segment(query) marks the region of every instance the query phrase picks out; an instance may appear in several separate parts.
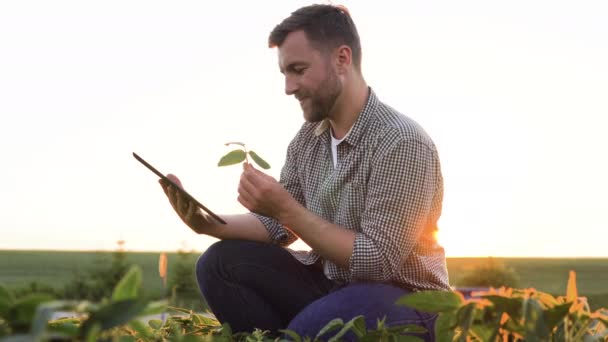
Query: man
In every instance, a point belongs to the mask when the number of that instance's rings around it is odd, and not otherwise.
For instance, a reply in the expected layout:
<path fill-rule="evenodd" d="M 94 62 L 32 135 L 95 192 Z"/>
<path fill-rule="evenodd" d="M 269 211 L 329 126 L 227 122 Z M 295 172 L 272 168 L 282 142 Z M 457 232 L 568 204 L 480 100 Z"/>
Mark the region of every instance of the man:
<path fill-rule="evenodd" d="M 289 145 L 279 182 L 248 164 L 244 164 L 238 190 L 238 200 L 251 213 L 223 217 L 228 225 L 217 224 L 166 184 L 161 183 L 175 210 L 187 225 L 196 231 L 222 240 L 209 248 L 198 261 L 196 271 L 199 286 L 211 309 L 221 322 L 228 322 L 235 331 L 292 329 L 303 335 L 314 336 L 330 319 L 341 318 L 346 321 L 360 314 L 365 315 L 368 327 L 375 328 L 377 320 L 386 316 L 386 325 L 409 323 L 425 325 L 432 332 L 435 316 L 393 304 L 399 297 L 418 290 L 449 290 L 444 252 L 434 237 L 442 203 L 443 185 L 437 151 L 432 141 L 418 124 L 381 102 L 361 74 L 361 48 L 356 27 L 345 8 L 328 5 L 314 5 L 301 8 L 274 28 L 269 37 L 269 46 L 278 48 L 279 67 L 285 78 L 285 92 L 299 100 L 306 121 Z M 295 251 L 285 248 L 299 237 L 311 247 L 311 252 Z M 433 339 L 430 331 L 424 338 Z"/>

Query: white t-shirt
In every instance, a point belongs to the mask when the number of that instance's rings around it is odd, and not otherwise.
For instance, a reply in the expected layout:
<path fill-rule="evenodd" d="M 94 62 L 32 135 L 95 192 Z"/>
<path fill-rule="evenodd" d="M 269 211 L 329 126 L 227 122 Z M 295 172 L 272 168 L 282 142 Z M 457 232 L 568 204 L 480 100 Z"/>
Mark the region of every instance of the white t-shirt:
<path fill-rule="evenodd" d="M 349 134 L 352 129 L 352 126 L 342 139 L 336 139 L 333 134 L 333 130 L 330 128 L 331 143 L 331 147 L 332 157 L 334 169 L 337 168 L 338 161 L 337 160 L 337 147 Z"/>
<path fill-rule="evenodd" d="M 331 132 L 331 145 L 332 157 L 334 169 L 337 167 L 337 147 L 346 137 L 346 136 L 339 140 L 335 138 L 334 139 L 333 132 Z"/>
<path fill-rule="evenodd" d="M 348 135 L 352 129 L 352 125 L 351 128 L 345 136 L 341 139 L 336 139 L 333 134 L 333 130 L 330 128 L 331 145 L 332 157 L 334 169 L 337 168 L 337 147 Z M 329 278 L 329 274 L 328 265 L 329 264 L 325 263 L 323 265 L 325 275 Z"/>

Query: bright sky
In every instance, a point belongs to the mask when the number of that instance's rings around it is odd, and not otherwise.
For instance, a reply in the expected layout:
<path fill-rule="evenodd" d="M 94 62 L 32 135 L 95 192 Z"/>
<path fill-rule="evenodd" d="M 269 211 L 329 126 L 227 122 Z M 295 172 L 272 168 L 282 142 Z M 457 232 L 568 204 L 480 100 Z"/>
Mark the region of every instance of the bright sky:
<path fill-rule="evenodd" d="M 295 9 L 311 3 L 302 1 L 145 1 L 5 1 L 0 3 L 0 178 L 3 182 L 0 198 L 0 249 L 115 249 L 117 240 L 124 239 L 128 250 L 204 249 L 215 240 L 194 234 L 175 216 L 153 175 L 131 157 L 133 150 L 163 171 L 178 174 L 189 191 L 217 213 L 238 213 L 246 211 L 236 200 L 240 167 L 217 168 L 217 160 L 230 149 L 222 144 L 229 141 L 244 141 L 272 165 L 269 173 L 278 178 L 287 145 L 303 121 L 298 102 L 284 94 L 275 51 L 266 47 L 268 32 Z M 357 24 L 362 41 L 364 77 L 383 101 L 421 123 L 439 148 L 445 182 L 444 210 L 440 222 L 440 240 L 449 256 L 608 256 L 605 246 L 608 227 L 608 133 L 608 3 L 604 1 L 385 1 L 344 1 Z"/>

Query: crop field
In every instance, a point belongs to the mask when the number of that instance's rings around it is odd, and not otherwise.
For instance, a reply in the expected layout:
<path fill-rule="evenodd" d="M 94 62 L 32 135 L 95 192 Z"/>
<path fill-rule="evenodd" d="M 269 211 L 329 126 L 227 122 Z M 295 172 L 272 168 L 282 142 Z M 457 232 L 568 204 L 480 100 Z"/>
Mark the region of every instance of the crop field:
<path fill-rule="evenodd" d="M 579 295 L 588 297 L 592 308 L 604 307 L 608 309 L 608 259 L 595 259 L 525 258 L 493 258 L 506 266 L 514 269 L 519 277 L 519 288 L 531 288 L 557 295 L 565 295 L 569 270 L 576 271 Z M 103 264 L 109 264 L 112 258 L 112 252 L 35 251 L 14 251 L 0 250 L 0 284 L 12 287 L 24 286 L 32 282 L 58 287 L 62 287 L 73 279 L 77 273 L 84 275 Z M 162 292 L 162 284 L 158 274 L 158 265 L 159 253 L 145 252 L 131 252 L 126 254 L 127 261 L 140 266 L 143 270 L 145 293 L 154 297 Z M 448 268 L 452 284 L 458 284 L 458 280 L 469 270 L 482 263 L 487 262 L 488 258 L 448 258 Z M 178 253 L 167 253 L 169 275 L 172 266 L 179 258 Z M 193 253 L 188 255 L 188 262 L 191 261 L 193 270 L 198 254 Z"/>
<path fill-rule="evenodd" d="M 25 286 L 33 282 L 59 288 L 64 286 L 78 275 L 85 276 L 94 270 L 110 264 L 112 259 L 112 252 L 66 251 L 14 251 L 0 250 L 0 284 L 10 287 L 18 287 Z M 144 293 L 152 297 L 159 297 L 162 290 L 162 283 L 159 276 L 158 263 L 160 253 L 126 253 L 126 261 L 130 264 L 138 264 L 143 270 Z M 179 259 L 178 253 L 167 253 L 169 273 L 172 265 Z M 194 265 L 198 257 L 198 254 L 188 254 L 194 273 Z"/>

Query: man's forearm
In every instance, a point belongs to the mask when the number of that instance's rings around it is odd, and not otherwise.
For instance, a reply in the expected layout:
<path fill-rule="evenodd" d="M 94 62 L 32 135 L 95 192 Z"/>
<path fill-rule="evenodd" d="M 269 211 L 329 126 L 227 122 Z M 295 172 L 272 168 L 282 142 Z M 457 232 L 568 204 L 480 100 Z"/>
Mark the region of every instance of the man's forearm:
<path fill-rule="evenodd" d="M 319 254 L 326 259 L 347 270 L 349 269 L 350 261 L 353 251 L 356 233 L 338 225 L 333 224 L 311 212 L 299 204 L 295 204 L 290 208 L 282 216 L 278 218 L 280 223 L 287 227 L 291 230 Z"/>
<path fill-rule="evenodd" d="M 233 239 L 256 241 L 270 243 L 271 240 L 267 230 L 261 222 L 254 216 L 250 214 L 241 214 L 237 215 L 222 215 L 222 219 L 226 220 L 226 224 L 215 223 L 211 226 L 201 230 L 206 234 L 222 240 Z"/>

